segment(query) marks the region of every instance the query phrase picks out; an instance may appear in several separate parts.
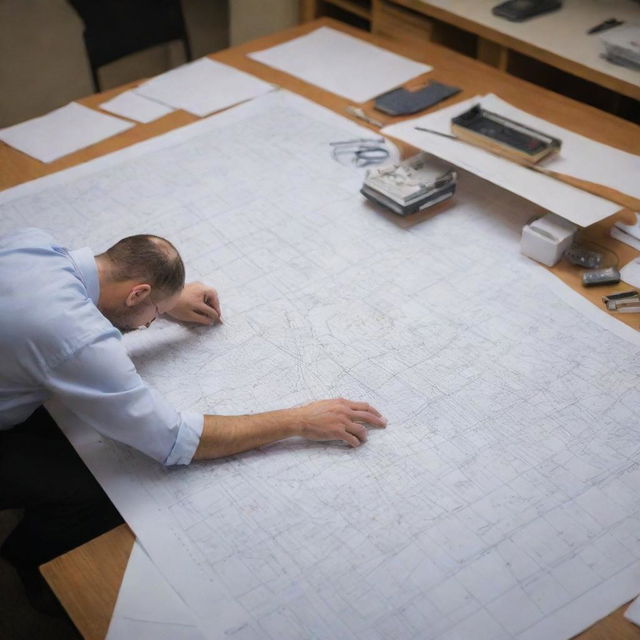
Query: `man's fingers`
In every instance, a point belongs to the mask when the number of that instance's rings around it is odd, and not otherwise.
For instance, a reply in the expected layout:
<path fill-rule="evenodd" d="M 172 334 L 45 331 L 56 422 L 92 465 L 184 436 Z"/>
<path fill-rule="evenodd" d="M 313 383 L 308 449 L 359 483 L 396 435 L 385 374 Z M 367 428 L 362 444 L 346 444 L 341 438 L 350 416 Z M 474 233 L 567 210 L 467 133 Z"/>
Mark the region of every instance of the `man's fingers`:
<path fill-rule="evenodd" d="M 198 310 L 193 309 L 189 312 L 188 317 L 184 317 L 184 321 L 189 322 L 205 325 L 209 326 L 215 323 L 216 318 L 209 315 L 201 312 Z"/>
<path fill-rule="evenodd" d="M 351 420 L 365 423 L 377 426 L 383 428 L 387 426 L 387 420 L 378 413 L 374 413 L 367 411 L 352 411 L 350 414 L 350 418 Z"/>
<path fill-rule="evenodd" d="M 210 305 L 203 302 L 194 307 L 194 312 L 208 318 L 213 322 L 220 320 L 220 316 L 216 309 Z"/>
<path fill-rule="evenodd" d="M 204 303 L 215 310 L 218 319 L 222 322 L 221 310 L 218 296 L 216 291 L 211 288 L 207 288 L 204 293 Z"/>
<path fill-rule="evenodd" d="M 357 402 L 347 401 L 351 409 L 357 411 L 361 411 L 373 413 L 379 417 L 382 417 L 380 413 L 373 407 L 367 403 L 361 402 Z"/>
<path fill-rule="evenodd" d="M 342 435 L 342 440 L 344 441 L 352 447 L 356 447 L 360 446 L 362 442 L 358 438 L 347 431 L 345 431 L 343 437 Z"/>
<path fill-rule="evenodd" d="M 346 428 L 346 432 L 356 437 L 361 444 L 367 441 L 368 433 L 366 428 L 362 425 L 355 422 L 351 422 Z"/>

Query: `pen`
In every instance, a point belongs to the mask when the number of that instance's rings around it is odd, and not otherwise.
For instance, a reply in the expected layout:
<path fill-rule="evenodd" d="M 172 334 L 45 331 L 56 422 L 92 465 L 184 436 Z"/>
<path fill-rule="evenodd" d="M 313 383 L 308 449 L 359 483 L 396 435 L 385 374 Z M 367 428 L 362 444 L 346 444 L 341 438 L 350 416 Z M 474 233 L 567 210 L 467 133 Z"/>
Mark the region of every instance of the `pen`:
<path fill-rule="evenodd" d="M 616 26 L 622 25 L 625 22 L 615 19 L 617 18 L 610 18 L 595 26 L 588 30 L 586 34 L 592 34 L 600 32 L 607 30 Z"/>
<path fill-rule="evenodd" d="M 418 126 L 415 126 L 414 129 L 417 130 L 430 133 L 454 140 L 459 140 L 461 139 L 453 135 L 438 131 Z"/>

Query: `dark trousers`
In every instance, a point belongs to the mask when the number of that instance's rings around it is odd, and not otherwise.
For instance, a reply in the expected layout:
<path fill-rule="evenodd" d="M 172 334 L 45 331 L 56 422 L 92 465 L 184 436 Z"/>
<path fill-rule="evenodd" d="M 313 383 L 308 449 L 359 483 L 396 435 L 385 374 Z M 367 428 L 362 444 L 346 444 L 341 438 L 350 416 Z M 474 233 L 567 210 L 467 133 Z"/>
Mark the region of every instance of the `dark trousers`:
<path fill-rule="evenodd" d="M 24 509 L 23 518 L 2 545 L 0 554 L 18 569 L 31 569 L 90 540 L 122 523 L 122 518 L 100 486 L 46 410 L 41 407 L 33 413 L 27 421 L 9 430 L 0 431 L 0 509 Z"/>

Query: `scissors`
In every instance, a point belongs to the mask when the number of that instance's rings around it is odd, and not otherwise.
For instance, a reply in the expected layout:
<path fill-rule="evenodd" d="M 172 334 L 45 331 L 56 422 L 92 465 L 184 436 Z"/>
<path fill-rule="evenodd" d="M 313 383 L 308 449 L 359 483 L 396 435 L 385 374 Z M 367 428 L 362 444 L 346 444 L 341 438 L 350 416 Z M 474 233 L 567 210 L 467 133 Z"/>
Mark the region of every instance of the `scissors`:
<path fill-rule="evenodd" d="M 383 146 L 385 142 L 384 138 L 360 138 L 345 141 L 331 142 L 330 144 L 332 148 L 332 157 L 342 164 L 350 164 L 360 168 L 375 164 L 379 164 L 388 159 L 390 154 L 388 149 Z"/>

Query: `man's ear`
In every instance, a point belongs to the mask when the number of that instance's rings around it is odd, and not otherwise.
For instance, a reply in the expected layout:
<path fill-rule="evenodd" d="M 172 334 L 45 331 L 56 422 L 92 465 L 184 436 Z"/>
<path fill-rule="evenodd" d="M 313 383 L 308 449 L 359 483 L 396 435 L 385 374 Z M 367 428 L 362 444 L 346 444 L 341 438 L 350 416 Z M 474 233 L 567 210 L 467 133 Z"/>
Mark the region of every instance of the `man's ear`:
<path fill-rule="evenodd" d="M 134 307 L 138 305 L 148 298 L 151 290 L 151 286 L 147 284 L 138 284 L 131 288 L 127 297 L 124 304 L 128 307 Z"/>

